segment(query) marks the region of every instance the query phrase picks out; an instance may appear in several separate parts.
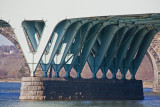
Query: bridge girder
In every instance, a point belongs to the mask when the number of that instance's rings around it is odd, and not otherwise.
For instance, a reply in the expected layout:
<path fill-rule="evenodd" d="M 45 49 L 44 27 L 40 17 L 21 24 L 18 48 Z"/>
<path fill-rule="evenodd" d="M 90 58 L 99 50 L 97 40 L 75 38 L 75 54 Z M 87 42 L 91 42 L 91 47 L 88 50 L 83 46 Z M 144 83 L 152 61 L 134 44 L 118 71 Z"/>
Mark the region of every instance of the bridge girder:
<path fill-rule="evenodd" d="M 103 74 L 103 78 L 106 78 L 106 74 L 109 69 L 112 72 L 113 76 L 112 78 L 116 78 L 116 74 L 119 69 L 122 74 L 122 78 L 125 79 L 125 75 L 128 70 L 132 73 L 132 79 L 135 79 L 135 75 L 140 64 L 155 34 L 159 31 L 160 27 L 160 14 L 146 14 L 142 15 L 134 15 L 114 16 L 92 17 L 80 18 L 66 19 L 59 22 L 53 30 L 50 36 L 46 36 L 47 33 L 43 34 L 46 27 L 46 23 L 42 20 L 25 20 L 20 24 L 22 25 L 21 32 L 24 30 L 25 38 L 27 40 L 20 40 L 20 35 L 15 35 L 17 37 L 31 72 L 31 76 L 35 76 L 35 73 L 38 65 L 40 64 L 42 69 L 44 73 L 44 77 L 46 77 L 50 67 L 53 67 L 55 73 L 55 77 L 59 77 L 59 72 L 63 66 L 66 71 L 66 77 L 70 77 L 70 72 L 73 67 L 77 73 L 77 78 L 80 78 L 82 70 L 87 61 L 93 74 L 92 78 L 96 78 L 96 74 L 100 68 Z M 10 26 L 6 21 L 0 20 L 0 26 Z M 28 46 L 24 47 L 22 41 L 27 41 Z"/>

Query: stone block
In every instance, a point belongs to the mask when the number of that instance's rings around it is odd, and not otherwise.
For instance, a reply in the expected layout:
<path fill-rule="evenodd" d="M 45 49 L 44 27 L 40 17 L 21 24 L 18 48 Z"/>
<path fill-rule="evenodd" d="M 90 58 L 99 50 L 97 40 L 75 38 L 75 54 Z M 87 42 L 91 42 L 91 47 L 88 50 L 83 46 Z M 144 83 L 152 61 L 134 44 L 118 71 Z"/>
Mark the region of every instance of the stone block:
<path fill-rule="evenodd" d="M 43 96 L 44 95 L 44 91 L 37 91 L 37 96 Z"/>
<path fill-rule="evenodd" d="M 20 96 L 19 99 L 22 100 L 28 100 L 28 96 Z"/>
<path fill-rule="evenodd" d="M 32 84 L 32 82 L 21 82 L 21 86 L 31 86 Z"/>
<path fill-rule="evenodd" d="M 43 80 L 43 78 L 41 77 L 32 77 L 32 81 L 35 82 L 42 82 Z"/>
<path fill-rule="evenodd" d="M 20 89 L 21 90 L 28 90 L 28 86 L 22 85 Z"/>
<path fill-rule="evenodd" d="M 30 96 L 31 95 L 29 91 L 24 91 L 24 90 L 20 92 L 20 96 L 28 96 L 29 95 Z"/>
<path fill-rule="evenodd" d="M 37 91 L 44 90 L 45 90 L 45 86 L 37 86 Z"/>
<path fill-rule="evenodd" d="M 29 91 L 37 91 L 38 90 L 38 86 L 28 86 L 27 89 Z"/>
<path fill-rule="evenodd" d="M 22 82 L 28 82 L 32 81 L 32 77 L 23 77 L 22 80 Z"/>
<path fill-rule="evenodd" d="M 32 85 L 36 86 L 40 86 L 43 85 L 43 82 L 32 82 Z"/>

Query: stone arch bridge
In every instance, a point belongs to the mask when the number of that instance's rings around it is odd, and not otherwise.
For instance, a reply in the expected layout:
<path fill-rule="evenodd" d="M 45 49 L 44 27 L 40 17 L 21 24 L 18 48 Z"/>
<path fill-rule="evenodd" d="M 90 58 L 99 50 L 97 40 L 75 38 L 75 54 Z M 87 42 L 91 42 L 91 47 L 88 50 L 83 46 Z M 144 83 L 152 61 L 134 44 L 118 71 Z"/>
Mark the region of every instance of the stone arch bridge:
<path fill-rule="evenodd" d="M 125 34 L 121 34 L 127 32 L 136 35 L 134 36 L 127 35 L 133 39 L 125 39 L 121 41 L 126 41 L 126 40 L 130 41 L 130 44 L 124 43 L 126 45 L 118 44 L 123 46 L 116 55 L 120 55 L 122 58 L 118 59 L 119 63 L 113 62 L 114 67 L 109 67 L 113 75 L 113 80 L 117 71 L 114 69 L 121 69 L 122 76 L 125 80 L 126 68 L 120 63 L 124 63 L 123 61 L 130 63 L 134 60 L 139 64 L 135 67 L 135 71 L 129 68 L 131 66 L 127 63 L 127 70 L 130 69 L 132 75 L 132 79 L 134 79 L 135 75 L 140 63 L 143 58 L 145 50 L 144 48 L 149 48 L 146 53 L 152 63 L 154 71 L 154 80 L 153 91 L 160 92 L 159 85 L 160 87 L 160 42 L 160 34 L 157 34 L 152 41 L 149 47 L 145 43 L 146 40 L 149 44 L 151 40 L 150 35 L 156 34 L 159 30 L 160 18 L 160 14 L 149 14 L 145 15 L 135 15 L 125 16 L 93 17 L 86 18 L 72 19 L 65 20 L 59 23 L 56 27 L 57 31 L 51 34 L 55 36 L 50 37 L 49 41 L 46 46 L 44 53 L 44 60 L 46 55 L 52 46 L 53 40 L 56 44 L 58 40 L 54 41 L 55 38 L 58 38 L 56 32 L 60 33 L 59 31 L 64 33 L 61 39 L 59 39 L 59 43 L 56 48 L 57 48 L 54 54 L 58 54 L 60 52 L 65 51 L 62 56 L 58 56 L 54 55 L 55 59 L 60 57 L 64 60 L 62 62 L 65 68 L 66 68 L 66 76 L 69 77 L 70 70 L 67 70 L 73 67 L 73 66 L 66 65 L 71 63 L 71 59 L 76 61 L 80 60 L 78 56 L 80 54 L 84 54 L 83 52 L 90 48 L 90 52 L 88 52 L 87 56 L 82 57 L 86 59 L 84 63 L 87 61 L 89 64 L 93 74 L 93 78 L 96 78 L 96 71 L 101 68 L 103 73 L 103 78 L 106 78 L 106 70 L 103 71 L 103 66 L 105 70 L 106 69 L 103 65 L 104 60 L 111 61 L 107 59 L 113 59 L 113 61 L 118 61 L 114 60 L 116 56 L 110 57 L 109 55 L 113 54 L 113 50 L 115 41 Z M 42 21 L 23 21 L 22 24 L 24 32 L 27 36 L 25 36 L 31 53 L 35 53 L 40 41 L 45 23 Z M 20 51 L 20 52 L 24 51 L 19 43 L 20 39 L 18 40 L 14 33 L 14 30 L 9 26 L 7 22 L 0 20 L 0 33 L 10 40 Z M 90 38 L 96 40 L 90 40 L 88 45 L 92 44 L 91 46 L 83 50 L 78 50 L 77 54 L 71 52 L 76 50 L 75 46 L 80 46 L 75 43 L 80 43 L 83 49 L 82 43 L 83 44 L 88 41 L 83 41 L 80 35 L 84 33 L 86 29 L 90 30 L 90 36 L 95 35 L 100 32 L 98 31 L 105 30 L 99 34 L 103 35 L 104 32 L 107 35 L 115 35 L 115 36 L 106 38 L 102 38 L 97 36 L 97 38 Z M 24 54 L 24 58 L 28 64 L 31 71 L 31 76 L 34 76 L 34 72 L 36 72 L 31 70 L 37 69 L 36 68 L 33 61 L 30 65 L 31 62 L 27 60 L 28 55 Z M 61 69 L 62 65 L 56 62 L 56 66 L 51 64 L 54 68 L 55 72 L 55 76 L 58 77 L 59 75 L 55 68 Z M 102 57 L 97 56 L 96 60 L 100 61 L 98 68 L 91 64 L 95 64 L 95 58 L 99 51 L 103 54 L 101 54 Z M 73 68 L 77 69 L 77 78 L 81 78 L 81 71 L 75 66 Z M 105 45 L 109 48 L 100 48 L 100 51 L 97 47 L 101 45 Z M 103 39 L 114 41 L 107 44 L 105 44 L 105 40 L 104 42 Z M 47 64 L 43 63 L 42 66 L 42 70 L 46 68 Z M 47 76 L 48 69 L 44 71 L 44 76 Z M 74 54 L 78 59 L 71 58 Z M 128 53 L 122 55 L 123 51 L 125 51 Z M 119 64 L 117 68 L 115 67 L 115 63 Z M 70 40 L 68 35 L 76 35 L 70 37 Z M 70 48 L 62 49 L 68 47 L 74 48 L 71 50 Z M 72 30 L 75 30 L 76 33 L 72 32 Z M 141 36 L 141 40 L 137 40 Z M 66 54 L 71 53 L 70 56 Z M 64 45 L 65 41 L 67 46 Z M 126 29 L 132 29 L 129 31 Z M 136 44 L 140 44 L 137 47 Z M 33 59 L 34 61 L 34 54 L 33 55 Z M 38 34 L 34 37 L 32 36 Z M 121 35 L 117 37 L 116 35 Z M 127 59 L 129 57 L 132 59 Z M 138 57 L 135 55 L 139 55 Z M 129 45 L 126 47 L 124 46 Z M 110 52 L 107 54 L 105 53 Z M 133 59 L 138 58 L 135 60 Z M 120 38 L 123 39 L 123 37 Z M 145 45 L 145 47 L 142 46 Z M 123 72 L 124 69 L 124 74 Z"/>

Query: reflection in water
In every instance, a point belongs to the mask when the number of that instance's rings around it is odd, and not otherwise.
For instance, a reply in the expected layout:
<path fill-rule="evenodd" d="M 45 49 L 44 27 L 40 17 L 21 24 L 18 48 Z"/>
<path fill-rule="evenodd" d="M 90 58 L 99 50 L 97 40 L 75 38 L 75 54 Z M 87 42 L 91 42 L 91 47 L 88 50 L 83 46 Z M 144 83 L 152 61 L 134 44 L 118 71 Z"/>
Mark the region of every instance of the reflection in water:
<path fill-rule="evenodd" d="M 62 106 L 65 107 L 85 106 L 90 107 L 88 106 L 105 107 L 155 107 L 153 106 L 158 107 L 160 106 L 160 94 L 152 93 L 152 89 L 148 88 L 146 88 L 144 89 L 144 93 L 145 99 L 143 100 L 118 100 L 112 101 L 114 100 L 95 101 L 96 100 L 90 101 L 77 101 L 73 100 L 63 101 L 52 101 L 54 100 L 46 101 L 22 101 L 18 100 L 19 95 L 20 83 L 0 83 L 0 107 L 47 107 L 51 106 L 58 107 Z"/>

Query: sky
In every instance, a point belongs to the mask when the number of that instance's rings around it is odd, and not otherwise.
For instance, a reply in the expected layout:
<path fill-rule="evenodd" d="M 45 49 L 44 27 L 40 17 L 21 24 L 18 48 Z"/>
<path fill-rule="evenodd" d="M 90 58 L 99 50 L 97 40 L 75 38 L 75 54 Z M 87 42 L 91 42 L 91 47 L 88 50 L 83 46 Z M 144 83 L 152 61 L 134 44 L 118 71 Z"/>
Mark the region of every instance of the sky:
<path fill-rule="evenodd" d="M 160 0 L 0 0 L 0 19 L 4 20 L 2 19 L 9 21 L 7 22 L 15 21 L 16 24 L 16 20 L 33 19 L 33 20 L 39 18 L 37 19 L 54 20 L 56 24 L 57 23 L 61 20 L 68 18 L 82 17 L 99 16 L 116 15 L 133 14 L 152 13 L 160 13 Z M 1 40 L 3 41 L 2 37 L 0 35 Z"/>
<path fill-rule="evenodd" d="M 50 18 L 54 19 L 56 17 L 62 17 L 64 18 L 72 16 L 78 17 L 93 16 L 115 15 L 125 14 L 129 14 L 148 13 L 160 13 L 160 0 L 0 0 L 0 15 L 3 19 L 3 16 L 8 16 L 14 18 L 22 17 L 25 18 L 30 17 L 34 18 L 35 17 L 45 18 Z"/>
<path fill-rule="evenodd" d="M 6 38 L 0 34 L 0 46 L 4 46 L 2 45 L 6 46 L 15 45 Z"/>

